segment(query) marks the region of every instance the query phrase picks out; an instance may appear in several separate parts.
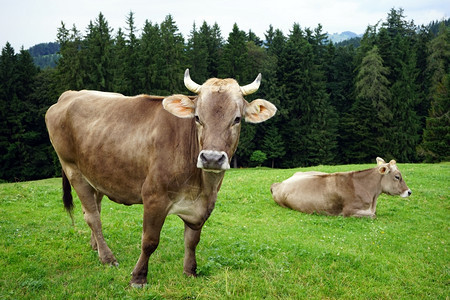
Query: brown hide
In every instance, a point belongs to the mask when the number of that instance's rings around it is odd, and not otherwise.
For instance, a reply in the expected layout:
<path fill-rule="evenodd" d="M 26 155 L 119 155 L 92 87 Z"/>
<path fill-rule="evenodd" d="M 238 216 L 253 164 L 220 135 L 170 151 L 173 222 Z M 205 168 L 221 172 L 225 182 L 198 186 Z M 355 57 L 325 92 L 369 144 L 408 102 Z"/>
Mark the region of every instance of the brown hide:
<path fill-rule="evenodd" d="M 242 97 L 247 93 L 256 91 L 259 81 L 241 88 L 234 79 L 211 79 L 201 86 L 191 82 L 188 70 L 184 76 L 187 88 L 195 86 L 197 97 L 178 95 L 164 97 L 143 95 L 128 97 L 119 94 L 94 91 L 68 91 L 62 94 L 58 102 L 47 110 L 46 122 L 50 138 L 63 168 L 63 183 L 68 180 L 79 196 L 85 219 L 92 231 L 91 242 L 93 249 L 98 250 L 100 260 L 104 263 L 117 264 L 117 260 L 103 238 L 100 217 L 102 196 L 106 195 L 113 201 L 127 205 L 144 204 L 142 247 L 141 254 L 132 274 L 131 284 L 140 286 L 146 283 L 149 257 L 159 244 L 160 232 L 167 214 L 177 214 L 185 223 L 185 247 L 184 274 L 196 276 L 195 249 L 200 239 L 201 228 L 212 212 L 225 171 L 238 144 L 241 118 L 254 123 L 263 121 L 273 116 L 277 110 L 270 102 L 259 99 L 249 103 Z M 64 195 L 66 208 L 71 208 L 70 195 Z M 66 186 L 64 191 L 70 194 Z"/>
<path fill-rule="evenodd" d="M 276 183 L 271 186 L 271 190 L 273 198 L 280 206 L 286 207 L 306 213 L 321 213 L 329 215 L 355 216 L 358 217 L 375 217 L 377 200 L 378 196 L 383 192 L 390 195 L 400 195 L 404 197 L 410 196 L 411 192 L 404 181 L 394 161 L 387 164 L 378 157 L 379 164 L 376 168 L 360 171 L 334 173 L 330 174 L 319 172 L 298 172 L 291 177 L 280 183 Z"/>

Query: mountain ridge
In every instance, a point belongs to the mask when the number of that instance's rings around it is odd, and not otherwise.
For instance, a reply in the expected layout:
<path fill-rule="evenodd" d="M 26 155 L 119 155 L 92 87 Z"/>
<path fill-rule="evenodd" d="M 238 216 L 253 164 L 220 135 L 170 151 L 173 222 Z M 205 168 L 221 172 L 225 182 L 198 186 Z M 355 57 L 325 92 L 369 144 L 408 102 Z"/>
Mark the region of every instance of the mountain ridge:
<path fill-rule="evenodd" d="M 334 33 L 332 34 L 328 33 L 328 39 L 334 43 L 338 43 L 343 41 L 358 37 L 362 37 L 362 34 L 357 34 L 351 31 L 343 31 L 345 32 L 338 33 Z"/>

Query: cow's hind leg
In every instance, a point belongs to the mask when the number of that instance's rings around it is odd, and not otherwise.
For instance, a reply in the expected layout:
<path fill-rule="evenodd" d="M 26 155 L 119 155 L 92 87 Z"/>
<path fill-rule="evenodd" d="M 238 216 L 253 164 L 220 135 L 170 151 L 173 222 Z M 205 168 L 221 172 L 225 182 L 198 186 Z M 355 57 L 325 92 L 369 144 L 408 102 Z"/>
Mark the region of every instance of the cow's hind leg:
<path fill-rule="evenodd" d="M 97 248 L 100 259 L 102 263 L 108 263 L 114 265 L 118 265 L 117 261 L 103 237 L 99 206 L 102 195 L 95 190 L 84 178 L 76 172 L 66 172 L 66 174 L 71 174 L 69 179 L 79 198 L 82 204 L 84 218 L 86 222 L 92 230 L 91 239 L 91 245 L 94 249 Z"/>
<path fill-rule="evenodd" d="M 197 276 L 196 269 L 197 267 L 195 251 L 198 244 L 200 240 L 201 229 L 195 230 L 191 228 L 186 224 L 185 225 L 184 238 L 185 242 L 185 246 L 184 267 L 184 273 L 188 276 Z"/>

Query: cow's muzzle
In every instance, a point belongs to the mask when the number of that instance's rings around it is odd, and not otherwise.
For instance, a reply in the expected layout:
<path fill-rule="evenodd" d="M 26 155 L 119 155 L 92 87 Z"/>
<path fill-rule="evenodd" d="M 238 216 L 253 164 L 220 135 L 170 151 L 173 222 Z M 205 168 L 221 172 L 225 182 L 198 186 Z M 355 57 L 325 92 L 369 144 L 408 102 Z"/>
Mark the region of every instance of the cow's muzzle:
<path fill-rule="evenodd" d="M 202 150 L 199 154 L 197 162 L 197 167 L 206 170 L 204 171 L 218 172 L 230 169 L 230 166 L 228 156 L 224 151 Z"/>
<path fill-rule="evenodd" d="M 413 192 L 409 189 L 400 194 L 400 196 L 404 198 L 409 197 L 412 193 Z"/>

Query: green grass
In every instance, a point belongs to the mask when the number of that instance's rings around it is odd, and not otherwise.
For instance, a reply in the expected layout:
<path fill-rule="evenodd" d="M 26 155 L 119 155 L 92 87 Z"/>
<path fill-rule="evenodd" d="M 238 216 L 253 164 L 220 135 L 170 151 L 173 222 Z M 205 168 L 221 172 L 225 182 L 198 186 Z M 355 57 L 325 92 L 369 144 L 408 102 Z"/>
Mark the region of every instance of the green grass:
<path fill-rule="evenodd" d="M 89 246 L 90 230 L 83 219 L 79 200 L 75 199 L 75 227 L 63 209 L 60 178 L 29 182 L 0 184 L 0 299 L 64 299 L 68 298 L 131 299 L 297 299 L 301 298 L 324 299 L 448 299 L 450 295 L 449 215 L 450 201 L 450 163 L 437 164 L 398 164 L 413 194 L 410 198 L 391 197 L 383 195 L 379 199 L 376 219 L 363 219 L 307 215 L 280 207 L 272 200 L 269 188 L 272 183 L 284 180 L 300 169 L 274 170 L 264 168 L 231 170 L 227 172 L 215 209 L 203 229 L 202 238 L 197 250 L 199 278 L 188 278 L 183 275 L 183 223 L 177 216 L 169 216 L 163 228 L 160 245 L 150 259 L 148 285 L 142 289 L 128 288 L 130 274 L 139 256 L 142 218 L 142 206 L 123 207 L 104 198 L 102 216 L 105 237 L 121 266 L 117 267 L 103 266 Z M 366 169 L 375 165 L 347 165 L 307 168 L 327 172 Z"/>

